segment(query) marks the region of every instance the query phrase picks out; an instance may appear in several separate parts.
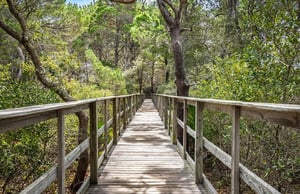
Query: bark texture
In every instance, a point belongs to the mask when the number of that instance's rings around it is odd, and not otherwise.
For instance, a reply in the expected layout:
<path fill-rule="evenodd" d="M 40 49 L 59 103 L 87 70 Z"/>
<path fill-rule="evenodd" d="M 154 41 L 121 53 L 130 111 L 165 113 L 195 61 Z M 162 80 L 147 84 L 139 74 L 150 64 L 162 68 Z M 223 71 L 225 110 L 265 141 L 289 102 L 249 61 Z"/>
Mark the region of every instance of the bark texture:
<path fill-rule="evenodd" d="M 157 0 L 158 6 L 163 17 L 169 29 L 171 40 L 171 44 L 174 60 L 175 73 L 176 81 L 175 81 L 177 89 L 177 95 L 180 96 L 188 96 L 189 94 L 189 81 L 187 80 L 186 73 L 184 65 L 183 53 L 182 46 L 182 42 L 181 33 L 183 30 L 180 25 L 182 13 L 187 5 L 187 1 L 185 0 L 180 0 L 180 3 L 178 8 L 174 6 L 174 5 L 171 1 L 167 0 Z M 172 13 L 170 11 L 171 9 Z"/>

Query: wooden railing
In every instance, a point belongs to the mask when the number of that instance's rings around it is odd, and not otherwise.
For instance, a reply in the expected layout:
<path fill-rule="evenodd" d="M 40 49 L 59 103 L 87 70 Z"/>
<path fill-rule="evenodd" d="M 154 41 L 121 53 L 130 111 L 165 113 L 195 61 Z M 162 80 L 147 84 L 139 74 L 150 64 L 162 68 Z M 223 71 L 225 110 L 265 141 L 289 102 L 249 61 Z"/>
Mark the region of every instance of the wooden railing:
<path fill-rule="evenodd" d="M 21 192 L 22 194 L 29 193 L 40 193 L 48 187 L 52 183 L 57 179 L 58 185 L 58 193 L 65 193 L 65 170 L 85 151 L 89 149 L 90 155 L 90 176 L 85 181 L 78 192 L 81 193 L 91 184 L 97 184 L 98 180 L 98 169 L 107 154 L 111 148 L 113 144 L 117 144 L 121 129 L 125 128 L 127 124 L 141 105 L 144 99 L 144 95 L 136 94 L 132 95 L 128 95 L 75 101 L 71 102 L 42 105 L 20 108 L 4 110 L 0 110 L 0 133 L 3 133 L 15 130 L 57 117 L 57 122 L 58 156 L 57 163 L 44 174 L 27 187 Z M 90 114 L 90 124 L 89 137 L 69 153 L 65 157 L 64 127 L 65 125 L 64 116 L 70 114 L 85 110 L 89 110 Z M 108 129 L 112 126 L 113 130 L 113 138 L 109 143 L 107 138 L 104 140 L 105 147 L 101 156 L 98 156 L 98 137 L 103 134 L 107 137 Z M 97 107 L 100 103 L 104 105 L 104 125 L 98 128 L 98 122 Z M 108 118 L 109 103 L 112 103 L 113 111 L 112 118 Z"/>
<path fill-rule="evenodd" d="M 154 94 L 152 98 L 165 125 L 165 127 L 172 135 L 172 140 L 173 144 L 177 144 L 178 149 L 181 153 L 183 158 L 194 168 L 195 176 L 195 182 L 198 184 L 203 184 L 206 189 L 211 193 L 218 193 L 203 173 L 203 158 L 204 148 L 213 155 L 231 170 L 231 193 L 239 193 L 240 187 L 240 178 L 257 193 L 268 193 L 276 194 L 281 192 L 278 191 L 240 163 L 240 117 L 245 117 L 257 120 L 261 120 L 277 124 L 288 127 L 300 128 L 300 105 L 253 103 L 208 99 L 203 99 Z M 231 156 L 203 136 L 203 113 L 204 109 L 227 113 L 232 117 L 232 146 Z M 193 130 L 187 125 L 188 111 L 188 105 L 191 105 L 195 107 L 195 130 Z M 193 137 L 195 141 L 194 154 L 194 161 L 187 151 L 187 135 Z M 183 120 L 180 120 L 177 116 L 177 103 L 183 103 Z M 178 124 L 183 130 L 183 138 L 181 139 L 182 145 L 177 138 L 177 128 Z"/>

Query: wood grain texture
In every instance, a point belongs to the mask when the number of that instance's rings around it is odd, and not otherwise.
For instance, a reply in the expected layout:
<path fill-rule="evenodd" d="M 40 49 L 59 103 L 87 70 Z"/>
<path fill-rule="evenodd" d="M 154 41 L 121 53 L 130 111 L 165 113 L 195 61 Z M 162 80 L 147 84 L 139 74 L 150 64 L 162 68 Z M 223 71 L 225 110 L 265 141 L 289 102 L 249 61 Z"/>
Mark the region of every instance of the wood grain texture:
<path fill-rule="evenodd" d="M 97 167 L 98 157 L 98 140 L 97 133 L 98 125 L 97 106 L 96 102 L 94 102 L 90 104 L 90 153 L 90 171 L 91 169 L 90 176 L 90 184 L 97 184 L 98 180 L 97 178 L 98 176 L 97 171 L 98 165 Z"/>
<path fill-rule="evenodd" d="M 195 184 L 193 172 L 189 165 L 179 155 L 167 134 L 163 124 L 159 117 L 150 100 L 146 100 L 141 108 L 136 114 L 134 118 L 122 135 L 117 145 L 113 147 L 108 157 L 99 170 L 100 175 L 98 184 L 90 187 L 86 193 L 91 194 L 97 193 L 110 194 L 119 193 L 117 194 L 144 193 L 167 193 L 178 194 L 176 193 L 194 194 L 201 193 L 197 185 Z"/>

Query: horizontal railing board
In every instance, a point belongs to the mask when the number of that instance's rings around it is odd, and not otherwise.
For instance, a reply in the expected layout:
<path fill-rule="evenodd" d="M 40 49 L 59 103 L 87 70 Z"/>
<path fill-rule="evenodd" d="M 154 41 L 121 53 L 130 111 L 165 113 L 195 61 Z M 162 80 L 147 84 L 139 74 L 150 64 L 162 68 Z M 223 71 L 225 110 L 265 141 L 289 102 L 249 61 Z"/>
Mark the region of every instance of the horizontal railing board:
<path fill-rule="evenodd" d="M 27 193 L 34 194 L 39 194 L 47 188 L 50 184 L 56 180 L 57 174 L 57 165 L 56 165 L 51 168 L 44 174 L 41 176 L 31 184 L 19 193 L 22 194 L 29 194 Z"/>
<path fill-rule="evenodd" d="M 205 138 L 203 138 L 203 146 L 218 159 L 226 166 L 231 169 L 231 156 L 229 155 L 217 146 L 215 145 L 211 142 Z"/>
<path fill-rule="evenodd" d="M 218 193 L 211 183 L 203 173 L 203 185 L 206 190 L 211 194 L 218 194 Z"/>
<path fill-rule="evenodd" d="M 89 104 L 93 102 L 98 102 L 106 100 L 111 100 L 116 98 L 119 99 L 136 95 L 137 94 L 135 94 L 131 95 L 113 96 L 109 97 L 95 98 L 83 100 L 79 100 L 68 102 L 57 103 L 38 105 L 10 109 L 0 110 L 0 120 L 3 119 L 7 119 L 7 118 L 24 116 L 43 112 L 47 112 L 55 110 L 65 109 L 85 104 Z"/>
<path fill-rule="evenodd" d="M 187 127 L 187 133 L 195 139 L 196 134 L 195 131 L 188 126 Z M 183 128 L 184 126 L 183 120 L 182 122 L 179 118 L 177 118 L 177 122 L 179 125 L 180 126 Z"/>
<path fill-rule="evenodd" d="M 80 188 L 79 189 L 76 193 L 77 194 L 82 194 L 86 193 L 87 190 L 90 185 L 90 177 L 87 177 L 84 181 Z"/>
<path fill-rule="evenodd" d="M 52 119 L 57 117 L 57 112 L 55 111 L 50 111 L 42 113 L 37 113 L 16 118 L 9 118 L 0 120 L 0 133 L 2 133 L 13 130 L 21 128 L 28 126 L 44 121 Z"/>
<path fill-rule="evenodd" d="M 174 96 L 164 95 L 160 95 L 162 96 L 171 98 L 176 99 L 182 102 L 186 100 L 192 104 L 192 101 L 197 102 L 204 102 L 205 109 L 217 111 L 230 114 L 232 113 L 232 109 L 235 105 L 241 108 L 241 116 L 247 117 L 260 120 L 267 121 L 272 123 L 279 124 L 284 126 L 296 128 L 300 128 L 300 105 L 292 104 L 286 104 L 264 103 L 247 102 L 235 101 L 224 100 L 210 99 L 206 99 L 186 97 Z"/>
<path fill-rule="evenodd" d="M 163 96 L 177 99 L 182 101 L 185 100 L 198 102 L 202 102 L 207 103 L 224 105 L 237 106 L 248 108 L 255 108 L 267 110 L 271 110 L 287 112 L 296 112 L 300 113 L 300 105 L 292 104 L 287 104 L 267 103 L 247 102 L 237 101 L 225 100 L 213 99 L 195 98 L 191 97 L 175 96 L 165 95 L 161 95 L 159 96 Z"/>
<path fill-rule="evenodd" d="M 39 113 L 48 112 L 56 110 L 65 109 L 77 106 L 79 105 L 88 104 L 96 101 L 96 99 L 90 99 L 88 100 L 81 100 L 69 102 L 59 103 L 50 104 L 40 105 L 25 107 L 18 108 L 12 109 L 0 110 L 0 120 L 14 117 L 18 117 L 30 115 Z"/>
<path fill-rule="evenodd" d="M 240 172 L 240 176 L 245 182 L 248 185 L 255 191 L 258 193 L 275 194 L 280 194 L 280 192 L 278 191 L 255 174 L 243 165 L 241 164 L 239 164 Z"/>
<path fill-rule="evenodd" d="M 89 104 L 96 101 L 98 102 L 111 99 L 118 98 L 122 98 L 127 97 L 132 95 L 124 95 L 126 96 L 112 97 L 107 97 L 94 99 L 82 100 L 60 103 L 40 105 L 25 107 L 12 109 L 0 110 L 0 133 L 2 133 L 13 130 L 25 127 L 44 121 L 52 119 L 57 117 L 57 110 L 64 110 L 65 115 L 78 112 L 89 108 Z M 123 110 L 118 114 L 118 118 L 123 115 Z"/>

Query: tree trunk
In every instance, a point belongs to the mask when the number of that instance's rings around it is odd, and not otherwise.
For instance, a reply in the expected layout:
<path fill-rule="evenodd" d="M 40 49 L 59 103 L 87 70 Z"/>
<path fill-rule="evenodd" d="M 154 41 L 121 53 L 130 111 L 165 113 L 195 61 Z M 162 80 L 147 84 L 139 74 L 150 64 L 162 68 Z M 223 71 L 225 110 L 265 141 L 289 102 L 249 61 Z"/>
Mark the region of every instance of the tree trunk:
<path fill-rule="evenodd" d="M 188 96 L 189 94 L 189 83 L 186 77 L 186 74 L 183 59 L 182 41 L 181 38 L 181 30 L 179 24 L 177 25 L 179 26 L 174 26 L 173 30 L 172 28 L 170 29 L 171 41 L 172 48 L 175 66 L 175 73 L 176 81 L 175 81 L 177 89 L 177 95 L 180 96 Z"/>
<path fill-rule="evenodd" d="M 119 52 L 120 36 L 120 24 L 121 26 L 120 20 L 117 16 L 116 18 L 116 28 L 115 41 L 114 56 L 114 65 L 117 66 L 118 66 L 119 60 Z"/>
<path fill-rule="evenodd" d="M 165 56 L 164 61 L 166 70 L 165 75 L 165 83 L 168 83 L 169 82 L 170 74 L 168 67 L 168 58 L 166 57 Z"/>

